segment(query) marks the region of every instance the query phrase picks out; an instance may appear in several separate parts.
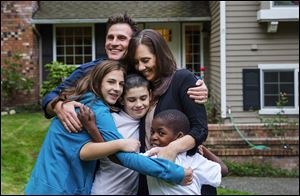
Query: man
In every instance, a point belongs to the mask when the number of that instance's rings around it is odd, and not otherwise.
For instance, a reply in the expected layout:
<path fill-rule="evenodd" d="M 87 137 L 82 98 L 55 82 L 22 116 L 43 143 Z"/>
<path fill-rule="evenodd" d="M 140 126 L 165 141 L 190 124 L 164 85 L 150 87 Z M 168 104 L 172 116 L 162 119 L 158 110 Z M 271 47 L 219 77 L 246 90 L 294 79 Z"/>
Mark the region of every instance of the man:
<path fill-rule="evenodd" d="M 53 103 L 53 99 L 58 96 L 60 90 L 66 86 L 72 86 L 77 80 L 85 75 L 87 71 L 95 67 L 95 65 L 106 59 L 104 58 L 100 58 L 91 62 L 84 64 L 80 66 L 61 84 L 54 90 L 46 95 L 43 99 L 42 104 L 43 109 L 47 118 L 50 118 L 56 115 L 60 120 L 66 129 L 70 132 L 77 132 L 82 129 L 82 124 L 78 118 L 74 108 L 82 105 L 78 102 L 74 101 L 62 104 L 64 102 L 60 101 Z M 123 60 L 127 52 L 128 46 L 131 38 L 138 30 L 137 24 L 125 13 L 124 15 L 110 17 L 107 22 L 106 29 L 107 29 L 105 45 L 105 49 L 108 59 L 115 60 Z M 190 88 L 187 93 L 190 95 L 190 98 L 194 99 L 196 103 L 205 103 L 207 100 L 207 94 L 208 96 L 207 88 L 205 84 L 202 80 L 198 80 L 196 84 L 198 87 Z"/>

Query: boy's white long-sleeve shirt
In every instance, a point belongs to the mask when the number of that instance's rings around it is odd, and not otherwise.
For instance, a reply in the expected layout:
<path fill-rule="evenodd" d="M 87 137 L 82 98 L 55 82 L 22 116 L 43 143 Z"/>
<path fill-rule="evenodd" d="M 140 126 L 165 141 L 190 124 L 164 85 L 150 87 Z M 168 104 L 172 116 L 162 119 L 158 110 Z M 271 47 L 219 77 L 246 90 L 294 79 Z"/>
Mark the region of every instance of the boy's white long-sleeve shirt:
<path fill-rule="evenodd" d="M 191 185 L 185 186 L 177 185 L 166 182 L 157 178 L 151 177 L 152 176 L 147 176 L 148 187 L 150 195 L 201 195 L 201 188 L 203 184 L 210 185 L 216 187 L 220 185 L 221 181 L 221 168 L 219 164 L 215 162 L 209 160 L 202 156 L 198 153 L 192 156 L 187 156 L 185 151 L 184 153 L 178 154 L 176 158 L 175 163 L 186 168 L 191 167 L 193 170 L 193 180 Z"/>

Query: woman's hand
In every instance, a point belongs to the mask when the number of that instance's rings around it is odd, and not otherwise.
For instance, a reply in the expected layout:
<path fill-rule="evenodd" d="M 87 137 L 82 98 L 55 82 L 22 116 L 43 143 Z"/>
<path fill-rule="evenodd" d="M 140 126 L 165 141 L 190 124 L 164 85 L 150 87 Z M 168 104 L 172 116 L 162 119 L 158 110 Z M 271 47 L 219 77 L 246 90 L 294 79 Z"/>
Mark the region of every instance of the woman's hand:
<path fill-rule="evenodd" d="M 135 139 L 118 139 L 120 140 L 115 140 L 119 142 L 120 148 L 121 151 L 130 152 L 139 152 L 140 147 L 141 145 L 139 141 Z"/>
<path fill-rule="evenodd" d="M 191 168 L 190 167 L 188 168 L 184 168 L 184 171 L 185 175 L 183 181 L 182 180 L 181 185 L 185 186 L 188 185 L 192 184 L 193 176 L 193 172 Z"/>
<path fill-rule="evenodd" d="M 191 99 L 194 99 L 196 103 L 201 104 L 207 102 L 208 94 L 208 90 L 206 85 L 203 80 L 199 79 L 198 80 L 196 83 L 196 87 L 192 87 L 188 89 L 187 93 Z"/>
<path fill-rule="evenodd" d="M 168 146 L 162 147 L 156 147 L 150 150 L 149 152 L 150 153 L 146 155 L 149 156 L 157 155 L 157 157 L 162 158 L 169 160 L 173 162 L 175 161 L 177 155 L 177 151 L 175 151 L 169 144 Z"/>

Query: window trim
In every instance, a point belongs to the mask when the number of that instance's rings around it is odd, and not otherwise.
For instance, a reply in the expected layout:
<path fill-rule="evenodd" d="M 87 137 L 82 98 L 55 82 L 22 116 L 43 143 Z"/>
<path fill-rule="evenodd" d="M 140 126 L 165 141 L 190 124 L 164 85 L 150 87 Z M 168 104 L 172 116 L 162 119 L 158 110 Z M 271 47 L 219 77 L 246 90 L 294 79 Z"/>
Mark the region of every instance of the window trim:
<path fill-rule="evenodd" d="M 204 68 L 204 46 L 203 41 L 204 43 L 203 30 L 203 23 L 183 23 L 182 26 L 182 58 L 182 68 L 185 68 L 186 70 L 186 55 L 185 57 L 186 52 L 185 47 L 186 47 L 185 32 L 187 26 L 196 25 L 198 25 L 200 30 L 200 59 L 201 67 L 203 66 Z"/>
<path fill-rule="evenodd" d="M 53 27 L 53 61 L 56 61 L 57 59 L 56 38 L 56 27 L 92 27 L 92 61 L 96 59 L 95 50 L 95 24 L 54 24 Z M 80 66 L 82 64 L 75 64 L 76 66 Z"/>
<path fill-rule="evenodd" d="M 268 21 L 274 21 L 272 20 L 281 21 L 299 21 L 299 5 L 298 7 L 296 6 L 285 7 L 281 6 L 273 6 L 273 1 L 269 1 L 269 8 L 265 9 L 260 9 L 257 13 L 257 20 L 261 22 Z"/>
<path fill-rule="evenodd" d="M 259 110 L 259 114 L 264 114 L 273 115 L 278 113 L 282 111 L 283 110 L 285 115 L 286 114 L 299 114 L 299 107 L 298 96 L 299 98 L 298 87 L 299 86 L 298 82 L 299 64 L 259 64 L 258 67 L 260 70 L 260 95 L 261 109 Z M 264 79 L 263 70 L 293 70 L 294 74 L 294 93 L 295 103 L 294 107 L 283 107 L 283 109 L 282 110 L 275 107 L 264 107 L 264 98 L 263 100 L 264 94 L 264 82 L 263 84 Z"/>

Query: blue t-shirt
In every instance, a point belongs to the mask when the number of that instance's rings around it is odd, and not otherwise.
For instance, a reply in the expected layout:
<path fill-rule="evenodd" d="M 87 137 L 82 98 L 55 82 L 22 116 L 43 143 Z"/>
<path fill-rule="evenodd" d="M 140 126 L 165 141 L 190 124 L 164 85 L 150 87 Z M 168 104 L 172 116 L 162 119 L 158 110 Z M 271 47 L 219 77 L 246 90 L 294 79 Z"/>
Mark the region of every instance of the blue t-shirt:
<path fill-rule="evenodd" d="M 91 140 L 85 130 L 75 134 L 68 133 L 60 122 L 56 116 L 50 126 L 39 155 L 31 176 L 25 190 L 25 194 L 89 194 L 91 189 L 96 167 L 96 161 L 81 161 L 79 154 L 82 146 Z M 154 159 L 140 155 L 136 153 L 120 152 L 115 154 L 124 166 L 139 172 L 143 174 L 161 178 L 161 179 L 179 184 L 183 180 L 184 174 L 183 168 L 167 160 L 158 158 Z M 92 93 L 86 93 L 80 102 L 90 107 L 94 112 L 97 126 L 106 142 L 124 137 L 118 132 L 108 107 Z"/>

